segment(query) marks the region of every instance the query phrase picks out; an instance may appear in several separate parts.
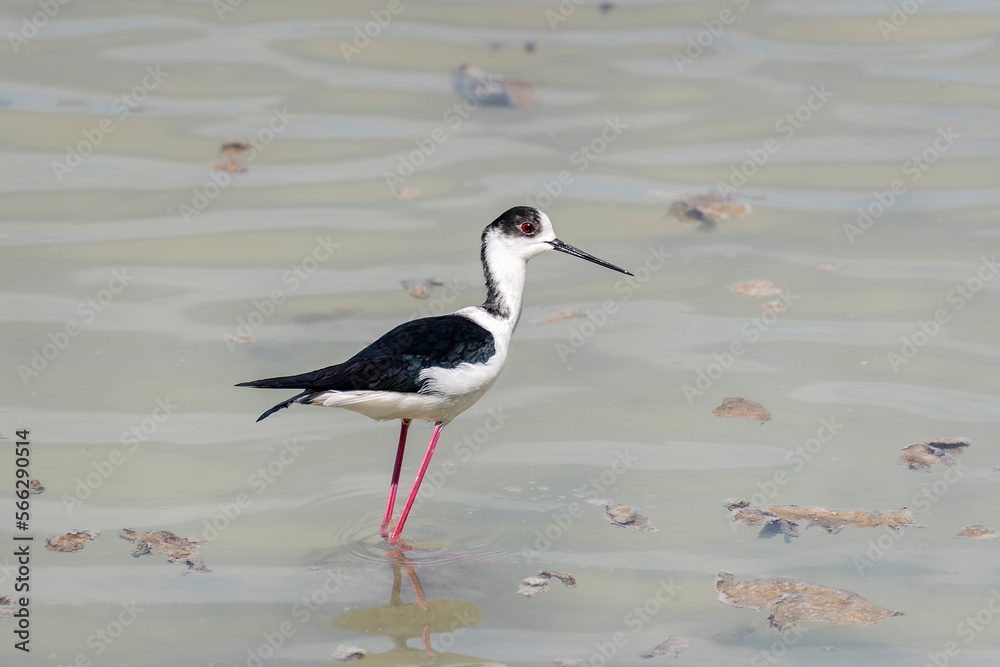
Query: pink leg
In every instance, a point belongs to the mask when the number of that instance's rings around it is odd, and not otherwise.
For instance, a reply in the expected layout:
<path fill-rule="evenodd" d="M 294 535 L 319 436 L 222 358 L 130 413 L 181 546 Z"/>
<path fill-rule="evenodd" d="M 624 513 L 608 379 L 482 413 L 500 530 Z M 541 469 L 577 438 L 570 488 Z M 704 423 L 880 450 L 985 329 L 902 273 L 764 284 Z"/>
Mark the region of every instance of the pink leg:
<path fill-rule="evenodd" d="M 386 511 L 385 516 L 380 528 L 380 534 L 385 538 L 388 534 L 388 526 L 391 519 L 397 491 L 408 428 L 410 423 L 410 419 L 403 419 L 402 422 L 397 452 L 392 475 Z"/>
<path fill-rule="evenodd" d="M 440 422 L 436 422 L 430 442 L 418 469 L 416 477 L 398 521 L 389 539 L 390 544 L 397 542 L 409 512 L 416 496 L 432 455 L 433 455 L 443 424 Z"/>
<path fill-rule="evenodd" d="M 428 655 L 433 656 L 438 655 L 433 650 L 431 646 L 430 637 L 430 626 L 424 626 L 422 633 L 422 644 L 425 651 Z"/>
<path fill-rule="evenodd" d="M 416 603 L 425 611 L 429 611 L 430 607 L 427 601 L 425 593 L 412 565 L 402 565 L 403 568 L 410 582 L 413 589 Z"/>

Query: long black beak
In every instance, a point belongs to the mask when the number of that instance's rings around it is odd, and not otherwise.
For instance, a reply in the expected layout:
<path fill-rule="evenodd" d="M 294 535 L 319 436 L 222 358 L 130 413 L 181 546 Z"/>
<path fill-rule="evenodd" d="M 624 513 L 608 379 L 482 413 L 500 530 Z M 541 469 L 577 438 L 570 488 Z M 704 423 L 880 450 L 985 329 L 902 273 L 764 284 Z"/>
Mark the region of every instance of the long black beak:
<path fill-rule="evenodd" d="M 580 258 L 627 275 L 632 276 L 632 274 L 626 270 L 591 255 L 570 245 L 565 243 L 558 239 L 547 242 L 556 250 Z"/>

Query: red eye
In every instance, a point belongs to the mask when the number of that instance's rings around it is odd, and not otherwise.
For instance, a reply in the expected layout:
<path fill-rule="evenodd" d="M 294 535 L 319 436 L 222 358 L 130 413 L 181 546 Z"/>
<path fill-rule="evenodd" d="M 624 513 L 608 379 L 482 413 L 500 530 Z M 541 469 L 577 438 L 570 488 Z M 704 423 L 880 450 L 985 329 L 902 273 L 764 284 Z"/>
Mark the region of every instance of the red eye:
<path fill-rule="evenodd" d="M 521 228 L 522 232 L 527 235 L 533 235 L 535 232 L 535 226 L 531 223 L 522 223 Z"/>

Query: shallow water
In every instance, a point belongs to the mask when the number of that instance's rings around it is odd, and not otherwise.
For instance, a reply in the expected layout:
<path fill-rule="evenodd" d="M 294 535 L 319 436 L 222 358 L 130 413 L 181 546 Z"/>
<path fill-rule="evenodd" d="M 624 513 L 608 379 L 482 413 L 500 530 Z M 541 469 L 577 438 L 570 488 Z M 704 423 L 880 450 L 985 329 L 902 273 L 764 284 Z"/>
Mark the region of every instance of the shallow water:
<path fill-rule="evenodd" d="M 2 435 L 30 428 L 31 472 L 47 489 L 31 499 L 31 545 L 30 653 L 19 652 L 5 629 L 0 657 L 24 665 L 322 665 L 343 645 L 367 649 L 366 664 L 550 664 L 554 656 L 626 664 L 674 634 L 690 642 L 678 665 L 995 664 L 1000 652 L 998 544 L 954 538 L 966 523 L 998 526 L 995 431 L 1000 418 L 996 204 L 1000 15 L 994 2 L 925 3 L 911 16 L 880 2 L 773 2 L 761 3 L 618 3 L 604 14 L 594 4 L 506 3 L 405 3 L 384 29 L 371 22 L 395 3 L 68 3 L 42 22 L 39 3 L 9 3 L 0 10 L 0 94 L 4 355 L 8 362 Z M 351 413 L 297 407 L 255 425 L 280 394 L 232 388 L 235 382 L 317 368 L 342 360 L 400 321 L 476 303 L 483 297 L 477 247 L 481 228 L 506 208 L 528 201 L 546 209 L 562 239 L 635 272 L 635 281 L 559 255 L 532 261 L 523 317 L 504 374 L 486 397 L 445 430 L 405 535 L 416 549 L 389 555 L 377 534 L 398 428 Z M 722 568 L 742 579 L 791 575 L 860 593 L 875 604 L 906 613 L 870 627 L 805 624 L 780 636 L 767 627 L 766 614 L 717 603 L 711 577 Z M 805 530 L 789 544 L 731 524 L 722 503 L 729 498 L 836 508 L 917 508 L 922 529 Z M 456 109 L 448 72 L 462 61 L 539 85 L 533 107 Z M 754 212 L 705 232 L 665 215 L 672 200 L 704 193 L 721 182 L 739 186 Z M 195 541 L 211 574 L 191 574 L 159 553 L 132 559 L 119 529 L 166 530 Z M 958 435 L 975 440 L 955 468 L 916 473 L 895 464 L 897 451 L 914 442 Z M 775 315 L 726 286 L 757 278 L 782 286 L 789 311 Z M 222 141 L 251 138 L 260 145 L 239 175 L 212 171 Z M 659 529 L 648 535 L 611 526 L 602 515 L 606 500 L 634 505 Z M 731 395 L 758 401 L 773 413 L 767 423 L 715 417 L 710 411 Z M 579 582 L 526 599 L 516 594 L 519 581 L 546 569 L 570 572 Z M 0 595 L 15 593 L 13 526 L 9 512 L 1 528 Z M 76 554 L 45 551 L 43 539 L 78 527 L 102 532 Z M 414 425 L 403 477 L 408 485 L 430 428 Z M 443 280 L 426 301 L 409 296 L 398 281 L 431 276 Z M 383 175 L 413 165 L 396 185 L 420 196 L 394 199 Z M 565 308 L 591 312 L 590 318 L 538 323 Z M 347 60 L 357 27 L 379 34 Z M 414 604 L 418 580 L 432 611 Z M 5 448 L 2 470 L 15 468 L 13 448 Z M 13 505 L 13 472 L 2 491 Z"/>

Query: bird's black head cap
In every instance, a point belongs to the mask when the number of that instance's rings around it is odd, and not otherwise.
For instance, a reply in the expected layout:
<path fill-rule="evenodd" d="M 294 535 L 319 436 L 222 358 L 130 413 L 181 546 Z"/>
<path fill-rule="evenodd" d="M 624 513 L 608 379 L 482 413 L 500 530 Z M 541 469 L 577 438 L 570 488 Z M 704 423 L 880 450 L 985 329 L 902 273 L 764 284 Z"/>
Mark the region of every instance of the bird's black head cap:
<path fill-rule="evenodd" d="M 527 206 L 516 206 L 507 210 L 491 223 L 484 231 L 484 241 L 487 234 L 494 230 L 506 235 L 531 236 L 542 228 L 542 212 L 535 208 Z"/>

